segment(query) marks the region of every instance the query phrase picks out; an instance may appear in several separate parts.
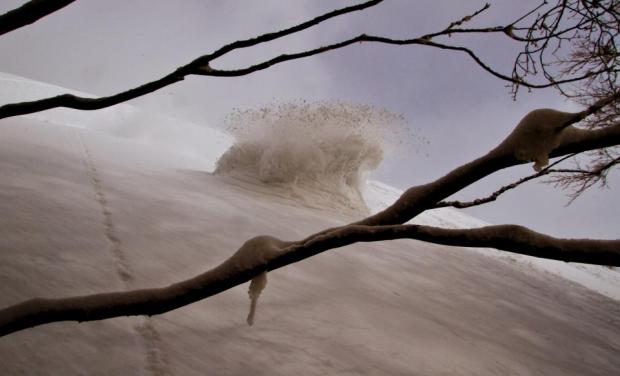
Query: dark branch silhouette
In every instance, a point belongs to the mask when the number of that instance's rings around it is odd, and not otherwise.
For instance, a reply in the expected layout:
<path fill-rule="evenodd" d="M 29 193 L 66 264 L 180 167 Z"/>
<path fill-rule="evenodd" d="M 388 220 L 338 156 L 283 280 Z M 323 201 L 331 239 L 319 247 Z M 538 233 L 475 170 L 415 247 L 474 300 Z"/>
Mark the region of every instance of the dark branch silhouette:
<path fill-rule="evenodd" d="M 31 24 L 44 17 L 74 2 L 76 0 L 31 0 L 20 7 L 0 15 L 0 35 L 2 35 L 27 25 Z"/>
<path fill-rule="evenodd" d="M 557 0 L 553 1 L 545 1 L 524 19 L 525 25 L 518 21 L 506 33 L 513 39 L 524 43 L 524 48 L 515 59 L 512 76 L 524 78 L 541 74 L 551 82 L 556 81 L 558 77 L 584 77 L 583 83 L 586 87 L 606 82 L 612 91 L 617 91 L 618 55 L 616 41 L 620 33 L 620 11 L 617 0 L 598 0 L 594 1 L 572 0 Z M 575 47 L 567 52 L 563 49 L 565 44 Z M 567 96 L 572 95 L 558 85 L 558 89 Z M 515 91 L 519 88 L 514 86 Z"/>
<path fill-rule="evenodd" d="M 576 154 L 572 154 L 559 159 L 539 172 L 524 177 L 514 182 L 503 186 L 489 195 L 483 198 L 479 198 L 471 201 L 441 201 L 434 205 L 433 208 L 452 207 L 460 209 L 472 207 L 481 205 L 495 201 L 504 193 L 508 191 L 516 188 L 522 184 L 527 182 L 549 174 L 556 173 L 567 172 L 567 170 L 559 170 L 551 168 L 562 162 L 569 158 L 573 158 Z"/>
<path fill-rule="evenodd" d="M 598 158 L 589 166 L 582 168 L 578 163 L 576 169 L 571 169 L 556 171 L 560 173 L 550 177 L 545 181 L 563 189 L 573 189 L 568 195 L 569 199 L 568 205 L 573 202 L 588 189 L 596 185 L 603 187 L 607 186 L 607 176 L 611 169 L 620 164 L 620 156 L 612 156 L 613 151 L 607 150 L 597 150 L 597 152 L 604 154 L 605 158 Z"/>
<path fill-rule="evenodd" d="M 560 80 L 549 80 L 543 83 L 528 82 L 519 76 L 503 74 L 486 63 L 471 49 L 461 46 L 451 45 L 434 41 L 434 38 L 456 34 L 477 34 L 498 33 L 505 35 L 512 25 L 481 28 L 460 28 L 458 27 L 489 8 L 488 4 L 472 14 L 450 24 L 447 28 L 415 38 L 405 39 L 397 39 L 363 34 L 340 42 L 297 53 L 284 54 L 247 67 L 233 70 L 215 69 L 211 64 L 217 59 L 235 50 L 254 46 L 272 41 L 317 25 L 332 18 L 378 5 L 383 0 L 374 0 L 330 12 L 295 26 L 249 39 L 237 41 L 226 45 L 209 54 L 201 56 L 161 78 L 142 85 L 110 96 L 91 98 L 65 94 L 39 100 L 22 102 L 0 106 L 0 119 L 62 107 L 80 110 L 96 110 L 112 106 L 153 92 L 183 80 L 189 75 L 221 77 L 238 77 L 264 70 L 283 62 L 304 58 L 343 48 L 356 43 L 369 42 L 402 46 L 407 45 L 420 45 L 464 53 L 488 73 L 515 86 L 523 86 L 534 89 L 544 88 L 583 80 L 601 72 L 592 71 Z"/>
<path fill-rule="evenodd" d="M 37 298 L 0 310 L 0 336 L 47 323 L 65 321 L 93 321 L 122 316 L 161 314 L 204 299 L 246 282 L 261 274 L 305 259 L 325 251 L 359 242 L 369 242 L 399 239 L 415 239 L 444 245 L 494 248 L 534 256 L 574 262 L 584 262 L 620 266 L 620 240 L 560 239 L 538 233 L 521 226 L 511 225 L 490 226 L 473 229 L 447 229 L 416 225 L 370 226 L 353 225 L 332 229 L 298 242 L 286 242 L 267 236 L 261 236 L 248 240 L 236 254 L 218 266 L 198 276 L 166 287 L 53 299 Z M 246 250 L 263 256 L 246 258 Z"/>
<path fill-rule="evenodd" d="M 204 55 L 177 69 L 173 72 L 161 78 L 128 90 L 109 96 L 97 98 L 82 97 L 70 94 L 64 94 L 39 100 L 4 105 L 0 107 L 0 118 L 22 115 L 60 107 L 70 108 L 80 110 L 95 110 L 109 107 L 156 91 L 162 88 L 183 80 L 189 74 L 204 74 L 205 68 L 213 60 L 237 49 L 245 48 L 268 42 L 309 28 L 329 19 L 345 14 L 365 9 L 378 4 L 384 0 L 374 0 L 329 12 L 304 23 L 276 32 L 264 34 L 260 36 L 227 44 L 210 54 Z"/>
<path fill-rule="evenodd" d="M 527 162 L 516 155 L 514 140 L 509 136 L 506 140 L 485 155 L 477 159 L 459 167 L 431 183 L 410 188 L 392 205 L 381 212 L 355 223 L 365 225 L 380 225 L 401 224 L 406 222 L 428 209 L 434 207 L 436 203 L 458 192 L 482 178 L 500 170 Z M 615 125 L 599 129 L 588 130 L 571 127 L 570 132 L 558 134 L 560 138 L 558 146 L 550 150 L 548 156 L 555 157 L 613 146 L 620 144 L 620 122 Z M 569 119 L 557 125 L 557 129 L 566 131 L 569 126 L 582 120 L 601 108 L 602 103 L 598 102 L 582 112 L 571 114 L 565 113 Z M 519 140 L 526 144 L 529 140 Z M 531 124 L 534 128 L 537 124 Z M 568 135 L 562 138 L 562 134 Z"/>

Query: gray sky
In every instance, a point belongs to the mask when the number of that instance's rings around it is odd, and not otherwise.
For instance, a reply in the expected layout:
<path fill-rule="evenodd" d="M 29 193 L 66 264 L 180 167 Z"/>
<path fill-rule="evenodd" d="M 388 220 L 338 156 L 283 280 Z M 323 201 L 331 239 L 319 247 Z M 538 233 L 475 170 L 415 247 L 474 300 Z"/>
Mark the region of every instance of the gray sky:
<path fill-rule="evenodd" d="M 548 107 L 571 111 L 578 109 L 551 90 L 523 93 L 513 102 L 505 83 L 484 72 L 463 55 L 417 46 L 402 47 L 361 44 L 327 54 L 283 64 L 249 76 L 237 78 L 188 77 L 185 81 L 130 103 L 203 124 L 218 125 L 233 108 L 246 108 L 293 99 L 321 100 L 334 99 L 371 104 L 404 114 L 414 134 L 429 141 L 429 146 L 421 147 L 412 139 L 410 148 L 390 154 L 374 177 L 401 188 L 427 182 L 484 153 L 504 138 L 525 113 L 535 108 Z M 100 95 L 111 94 L 159 77 L 199 56 L 230 42 L 287 27 L 351 2 L 262 0 L 250 1 L 78 0 L 73 4 L 29 26 L 3 36 L 0 40 L 0 70 Z M 400 38 L 413 37 L 445 27 L 452 21 L 482 6 L 484 1 L 403 1 L 393 0 L 364 11 L 338 18 L 302 33 L 219 60 L 214 66 L 225 69 L 242 66 L 286 52 L 295 52 L 343 39 L 363 32 Z M 518 223 L 554 235 L 573 237 L 620 237 L 620 228 L 616 223 L 620 202 L 614 190 L 591 190 L 569 207 L 564 193 L 542 184 L 529 183 L 492 204 L 469 210 L 470 214 L 494 223 Z M 515 50 L 496 38 L 486 35 L 462 42 L 478 49 L 482 57 L 508 74 Z M 492 9 L 478 18 L 477 25 L 503 24 L 538 2 L 500 0 L 492 2 Z M 459 196 L 465 198 L 481 197 L 533 170 L 524 166 L 479 182 Z M 0 13 L 16 7 L 26 1 L 4 0 L 0 5 Z M 613 171 L 610 180 L 613 189 L 620 181 Z"/>

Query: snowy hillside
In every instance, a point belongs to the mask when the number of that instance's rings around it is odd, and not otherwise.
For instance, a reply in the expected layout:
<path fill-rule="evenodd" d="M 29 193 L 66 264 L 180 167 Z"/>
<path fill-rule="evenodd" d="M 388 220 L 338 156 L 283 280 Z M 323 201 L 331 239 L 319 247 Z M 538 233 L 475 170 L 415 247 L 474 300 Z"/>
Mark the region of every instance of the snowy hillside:
<path fill-rule="evenodd" d="M 250 305 L 245 285 L 178 310 L 150 318 L 119 318 L 98 322 L 49 324 L 0 338 L 0 366 L 3 374 L 98 375 L 348 375 L 543 374 L 612 375 L 620 366 L 620 302 L 553 275 L 528 267 L 528 262 L 576 280 L 576 270 L 586 270 L 584 275 L 601 274 L 590 286 L 618 298 L 618 283 L 613 270 L 561 264 L 490 251 L 442 247 L 415 241 L 358 244 L 337 249 L 271 273 L 260 300 L 254 326 L 244 323 Z M 166 285 L 195 276 L 229 257 L 245 240 L 262 233 L 293 240 L 322 229 L 352 221 L 351 213 L 326 205 L 310 205 L 289 192 L 243 175 L 213 174 L 215 159 L 232 146 L 233 139 L 223 132 L 144 112 L 127 104 L 99 112 L 59 110 L 0 121 L 0 306 L 4 307 L 34 297 L 59 297 Z M 63 89 L 3 74 L 0 99 L 3 103 L 57 93 Z M 454 210 L 442 209 L 420 215 L 416 222 L 448 227 L 473 227 L 485 224 Z M 372 212 L 384 207 L 400 194 L 397 189 L 371 180 L 362 193 Z"/>
<path fill-rule="evenodd" d="M 121 104 L 111 108 L 103 109 L 98 111 L 86 112 L 60 108 L 23 116 L 24 118 L 33 119 L 48 123 L 98 131 L 161 149 L 166 149 L 185 156 L 184 163 L 189 163 L 193 158 L 195 163 L 212 170 L 216 159 L 232 144 L 232 138 L 225 134 L 214 129 L 196 125 L 173 118 L 147 112 L 133 106 L 125 104 Z M 88 97 L 92 95 L 9 74 L 0 72 L 0 103 L 10 103 L 22 101 L 39 99 L 60 94 L 68 93 Z M 198 163 L 195 158 L 201 159 Z"/>

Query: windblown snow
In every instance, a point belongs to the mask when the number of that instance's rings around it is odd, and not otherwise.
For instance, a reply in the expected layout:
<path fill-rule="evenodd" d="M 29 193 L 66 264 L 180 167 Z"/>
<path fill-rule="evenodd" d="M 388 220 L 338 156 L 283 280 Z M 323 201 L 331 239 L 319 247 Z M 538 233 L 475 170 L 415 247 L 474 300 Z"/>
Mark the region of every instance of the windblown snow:
<path fill-rule="evenodd" d="M 370 106 L 338 102 L 316 102 L 312 103 L 300 101 L 270 105 L 256 110 L 239 111 L 229 116 L 227 127 L 236 139 L 235 143 L 218 161 L 215 173 L 248 177 L 275 188 L 306 205 L 333 208 L 360 215 L 368 214 L 361 192 L 368 176 L 381 162 L 392 131 L 403 129 L 402 118 L 383 109 L 377 109 Z"/>
<path fill-rule="evenodd" d="M 390 146 L 377 133 L 376 125 L 399 120 L 381 110 L 352 104 L 301 102 L 236 113 L 228 123 L 241 128 L 228 133 L 139 110 L 127 104 L 96 112 L 56 110 L 0 121 L 0 308 L 34 297 L 62 297 L 169 285 L 198 275 L 228 259 L 230 268 L 241 268 L 279 251 L 284 243 L 273 243 L 273 239 L 297 240 L 324 229 L 350 222 L 365 205 L 373 213 L 391 204 L 401 191 L 365 177 Z M 41 326 L 0 338 L 0 373 L 8 375 L 399 375 L 487 375 L 512 374 L 613 375 L 620 369 L 620 302 L 606 296 L 620 297 L 616 270 L 553 262 L 500 252 L 439 246 L 411 240 L 363 243 L 336 249 L 269 273 L 269 287 L 263 274 L 250 285 L 240 286 L 205 300 L 149 319 L 123 318 L 84 323 L 64 322 Z M 67 92 L 64 88 L 1 74 L 0 100 L 5 103 Z M 475 227 L 485 223 L 456 210 L 444 209 L 426 212 L 414 221 L 441 227 Z M 591 289 L 530 267 L 529 263 L 583 284 Z M 256 315 L 256 303 L 260 293 L 260 312 Z M 217 174 L 211 174 L 220 155 Z M 305 109 L 308 119 L 298 116 Z"/>

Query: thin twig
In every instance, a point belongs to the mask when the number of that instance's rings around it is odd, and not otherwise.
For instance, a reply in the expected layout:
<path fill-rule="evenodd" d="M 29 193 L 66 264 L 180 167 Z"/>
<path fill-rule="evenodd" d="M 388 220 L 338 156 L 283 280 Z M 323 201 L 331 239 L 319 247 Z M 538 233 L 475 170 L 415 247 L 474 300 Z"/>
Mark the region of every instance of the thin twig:
<path fill-rule="evenodd" d="M 284 54 L 247 67 L 233 70 L 215 69 L 212 65 L 214 60 L 234 50 L 259 45 L 309 28 L 334 17 L 368 8 L 379 4 L 381 0 L 374 0 L 330 12 L 295 26 L 276 32 L 264 34 L 255 38 L 237 41 L 226 45 L 209 54 L 201 56 L 161 78 L 125 91 L 113 95 L 96 98 L 80 97 L 69 93 L 39 100 L 8 104 L 0 107 L 0 119 L 61 107 L 83 110 L 96 110 L 112 106 L 144 95 L 181 81 L 188 75 L 195 75 L 219 77 L 238 77 L 266 69 L 283 62 L 304 58 L 342 48 L 360 42 L 371 42 L 395 45 L 421 45 L 465 53 L 478 65 L 493 76 L 513 84 L 538 89 L 581 80 L 594 73 L 546 83 L 531 83 L 516 77 L 509 76 L 494 69 L 469 48 L 436 42 L 433 38 L 460 33 L 464 34 L 481 33 L 504 33 L 505 27 L 501 26 L 486 28 L 462 29 L 449 27 L 437 32 L 410 39 L 395 39 L 364 34 L 336 43 L 298 53 Z M 468 17 L 474 17 L 489 8 L 484 7 Z"/>
<path fill-rule="evenodd" d="M 488 196 L 470 201 L 464 202 L 456 200 L 457 201 L 441 201 L 434 205 L 434 208 L 448 207 L 452 207 L 460 209 L 477 206 L 496 201 L 499 196 L 508 191 L 516 188 L 521 184 L 548 174 L 556 172 L 563 172 L 566 170 L 555 170 L 551 168 L 555 166 L 567 159 L 572 158 L 577 154 L 570 154 L 556 161 L 545 168 L 538 172 L 522 178 L 512 183 L 503 186 Z"/>

